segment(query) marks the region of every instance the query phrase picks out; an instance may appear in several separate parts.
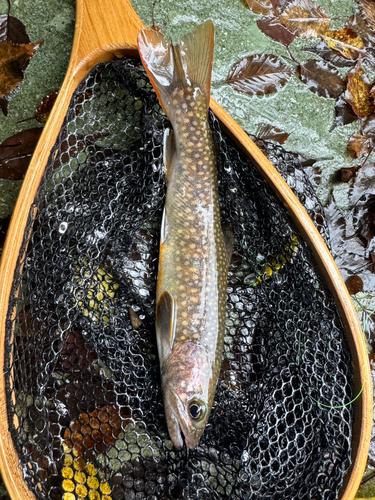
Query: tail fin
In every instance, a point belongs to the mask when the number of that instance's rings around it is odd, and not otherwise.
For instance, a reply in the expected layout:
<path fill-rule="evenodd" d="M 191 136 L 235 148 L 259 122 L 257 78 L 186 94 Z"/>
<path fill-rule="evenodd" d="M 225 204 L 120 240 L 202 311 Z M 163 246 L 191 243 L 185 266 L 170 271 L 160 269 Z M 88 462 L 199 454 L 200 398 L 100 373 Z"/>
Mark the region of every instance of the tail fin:
<path fill-rule="evenodd" d="M 172 121 L 173 109 L 171 94 L 177 89 L 194 89 L 199 88 L 202 94 L 207 100 L 207 109 L 209 105 L 214 42 L 214 25 L 210 19 L 203 24 L 198 26 L 195 31 L 184 36 L 178 44 L 174 45 L 171 40 L 166 44 L 164 34 L 151 28 L 140 31 L 138 38 L 138 47 L 142 62 L 147 72 L 161 104 L 165 112 Z"/>

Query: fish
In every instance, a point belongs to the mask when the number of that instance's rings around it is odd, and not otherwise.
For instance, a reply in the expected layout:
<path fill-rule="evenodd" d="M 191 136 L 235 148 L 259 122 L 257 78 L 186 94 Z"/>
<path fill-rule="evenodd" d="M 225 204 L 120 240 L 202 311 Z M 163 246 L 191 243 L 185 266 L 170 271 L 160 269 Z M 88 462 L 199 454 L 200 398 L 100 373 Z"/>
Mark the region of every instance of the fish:
<path fill-rule="evenodd" d="M 161 227 L 156 300 L 155 325 L 160 366 L 162 391 L 168 432 L 174 447 L 181 449 L 185 443 L 188 449 L 196 448 L 207 424 L 211 411 L 221 366 L 225 328 L 228 269 L 232 253 L 234 237 L 229 226 L 222 226 L 220 210 L 215 149 L 208 116 L 214 44 L 214 24 L 209 19 L 174 45 L 170 39 L 167 44 L 160 28 L 145 28 L 138 34 L 138 46 L 140 57 L 162 107 L 169 119 L 173 130 L 168 129 L 164 138 L 164 161 L 166 169 L 167 187 Z"/>

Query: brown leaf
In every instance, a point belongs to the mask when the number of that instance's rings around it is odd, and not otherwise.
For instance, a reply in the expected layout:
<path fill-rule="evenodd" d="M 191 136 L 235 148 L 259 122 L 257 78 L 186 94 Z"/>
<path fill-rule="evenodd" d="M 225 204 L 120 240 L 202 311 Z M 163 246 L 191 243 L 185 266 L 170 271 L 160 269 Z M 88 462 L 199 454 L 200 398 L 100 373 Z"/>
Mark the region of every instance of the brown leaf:
<path fill-rule="evenodd" d="M 360 58 L 355 67 L 347 74 L 348 82 L 345 94 L 345 99 L 352 107 L 357 116 L 361 118 L 367 117 L 369 115 L 374 111 L 374 98 L 370 95 L 371 85 L 367 75 L 361 66 Z"/>
<path fill-rule="evenodd" d="M 281 145 L 285 143 L 288 138 L 290 134 L 287 133 L 280 129 L 269 124 L 261 124 L 258 129 L 256 134 L 257 138 L 267 141 L 275 142 Z"/>
<path fill-rule="evenodd" d="M 30 43 L 29 37 L 26 32 L 26 28 L 22 22 L 16 18 L 4 14 L 0 16 L 0 41 L 8 41 L 12 42 L 16 44 L 26 44 Z"/>
<path fill-rule="evenodd" d="M 273 9 L 272 1 L 270 0 L 246 0 L 250 10 L 255 13 L 257 14 L 261 14 L 265 15 L 270 13 Z"/>
<path fill-rule="evenodd" d="M 347 288 L 350 295 L 354 295 L 359 292 L 363 291 L 363 282 L 359 275 L 351 275 L 345 282 Z"/>
<path fill-rule="evenodd" d="M 310 90 L 321 97 L 332 98 L 337 98 L 345 89 L 345 84 L 343 79 L 337 69 L 329 63 L 325 61 L 311 59 L 300 64 L 299 73 L 301 81 L 307 85 Z"/>
<path fill-rule="evenodd" d="M 349 139 L 347 146 L 347 149 L 350 155 L 354 157 L 358 157 L 366 155 L 370 152 L 373 146 L 373 141 L 369 136 L 358 133 L 354 133 Z"/>
<path fill-rule="evenodd" d="M 6 99 L 2 98 L 0 98 L 0 108 L 4 115 L 7 116 L 8 114 L 8 101 Z"/>
<path fill-rule="evenodd" d="M 251 95 L 264 95 L 278 91 L 286 84 L 288 80 L 294 73 L 294 69 L 281 61 L 277 56 L 268 54 L 256 54 L 242 59 L 236 63 L 229 73 L 226 82 L 238 91 Z"/>
<path fill-rule="evenodd" d="M 353 167 L 341 168 L 340 171 L 340 178 L 341 182 L 345 182 L 346 183 L 350 181 L 351 179 L 355 177 L 357 171 L 359 170 L 360 166 L 355 166 L 357 167 Z"/>
<path fill-rule="evenodd" d="M 375 139 L 375 115 L 373 114 L 371 114 L 362 125 L 362 133 Z"/>
<path fill-rule="evenodd" d="M 363 41 L 361 37 L 354 30 L 345 27 L 340 30 L 332 31 L 328 31 L 322 37 L 326 42 L 329 47 L 341 53 L 345 58 L 354 60 L 358 58 L 359 54 L 365 52 L 365 46 Z"/>
<path fill-rule="evenodd" d="M 315 47 L 308 47 L 301 50 L 308 52 L 316 54 L 321 58 L 326 61 L 332 63 L 336 67 L 342 67 L 346 68 L 351 66 L 352 67 L 356 64 L 355 60 L 349 60 L 345 58 L 338 52 L 329 47 L 325 41 L 321 40 Z"/>
<path fill-rule="evenodd" d="M 363 18 L 371 29 L 375 31 L 375 4 L 374 0 L 359 0 L 359 9 L 361 14 Z"/>
<path fill-rule="evenodd" d="M 0 42 L 0 97 L 6 96 L 10 91 L 17 87 L 23 78 L 23 73 L 32 57 L 43 42 L 43 41 L 31 44 L 23 44 L 17 45 L 10 42 Z"/>
<path fill-rule="evenodd" d="M 342 126 L 353 122 L 358 120 L 358 116 L 354 112 L 352 108 L 345 100 L 345 92 L 338 97 L 336 102 L 335 109 L 335 117 L 334 122 L 330 130 L 331 131 L 338 126 Z"/>
<path fill-rule="evenodd" d="M 294 0 L 288 4 L 282 12 L 279 17 L 281 23 L 297 36 L 307 39 L 311 39 L 316 38 L 320 35 L 324 34 L 329 28 L 330 24 L 330 19 L 325 11 L 318 3 L 308 0 Z"/>
<path fill-rule="evenodd" d="M 2 219 L 0 219 L 0 256 L 1 256 L 3 249 L 4 244 L 6 235 L 10 222 L 10 215 L 9 217 Z"/>
<path fill-rule="evenodd" d="M 292 0 L 271 0 L 272 5 L 274 8 L 275 9 L 282 9 Z"/>
<path fill-rule="evenodd" d="M 270 16 L 266 16 L 261 19 L 257 21 L 258 28 L 267 36 L 272 39 L 286 46 L 288 46 L 292 43 L 296 36 L 284 26 L 279 21 L 277 17 Z"/>
<path fill-rule="evenodd" d="M 12 180 L 22 180 L 24 177 L 29 164 L 30 160 L 42 131 L 42 128 L 30 128 L 32 129 L 25 130 L 10 137 L 3 142 L 0 146 L 0 178 Z"/>
<path fill-rule="evenodd" d="M 46 95 L 38 106 L 36 110 L 35 117 L 35 119 L 42 123 L 46 123 L 47 120 L 54 104 L 58 95 L 58 90 L 55 90 Z"/>

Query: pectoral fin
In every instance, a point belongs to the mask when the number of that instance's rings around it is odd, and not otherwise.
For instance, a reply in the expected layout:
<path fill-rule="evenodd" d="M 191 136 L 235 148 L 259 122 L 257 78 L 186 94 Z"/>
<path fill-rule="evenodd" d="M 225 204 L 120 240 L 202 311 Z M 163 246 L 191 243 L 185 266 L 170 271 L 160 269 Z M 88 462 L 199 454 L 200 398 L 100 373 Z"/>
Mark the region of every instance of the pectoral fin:
<path fill-rule="evenodd" d="M 166 129 L 164 133 L 164 152 L 163 150 L 164 163 L 166 170 L 167 179 L 169 178 L 172 170 L 172 166 L 176 151 L 176 146 L 174 132 L 170 129 Z"/>
<path fill-rule="evenodd" d="M 159 298 L 156 308 L 156 329 L 159 352 L 159 357 L 163 360 L 170 352 L 173 346 L 175 336 L 176 322 L 176 306 L 172 296 L 168 291 L 163 291 Z"/>
<path fill-rule="evenodd" d="M 234 236 L 232 231 L 229 225 L 226 224 L 222 226 L 224 241 L 227 257 L 227 261 L 228 267 L 229 267 L 233 251 L 234 241 Z"/>

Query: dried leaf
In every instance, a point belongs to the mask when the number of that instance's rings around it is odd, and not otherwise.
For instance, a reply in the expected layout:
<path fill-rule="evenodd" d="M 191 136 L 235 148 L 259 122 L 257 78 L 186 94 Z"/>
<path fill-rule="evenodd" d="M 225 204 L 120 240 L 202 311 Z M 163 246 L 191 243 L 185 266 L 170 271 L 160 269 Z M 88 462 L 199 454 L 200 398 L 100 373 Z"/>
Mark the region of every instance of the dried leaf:
<path fill-rule="evenodd" d="M 314 47 L 309 47 L 302 50 L 316 54 L 321 58 L 326 61 L 332 63 L 334 66 L 347 68 L 349 66 L 353 67 L 357 62 L 354 60 L 349 60 L 340 55 L 340 53 L 330 48 L 324 40 L 322 40 Z"/>
<path fill-rule="evenodd" d="M 300 64 L 299 69 L 300 80 L 307 85 L 310 90 L 321 97 L 332 98 L 337 98 L 345 89 L 345 84 L 343 79 L 335 67 L 326 61 L 311 59 Z"/>
<path fill-rule="evenodd" d="M 23 78 L 23 73 L 27 66 L 30 60 L 41 45 L 43 41 L 31 44 L 23 44 L 17 45 L 10 42 L 0 42 L 0 97 L 6 96 L 10 91 L 17 87 Z"/>
<path fill-rule="evenodd" d="M 30 39 L 26 32 L 26 29 L 24 25 L 21 21 L 14 17 L 4 14 L 0 16 L 0 41 L 9 41 L 15 44 L 26 44 L 30 43 Z"/>
<path fill-rule="evenodd" d="M 369 136 L 358 133 L 354 133 L 349 139 L 347 146 L 348 153 L 352 156 L 357 158 L 361 156 L 368 155 L 371 150 L 373 146 L 373 141 Z"/>
<path fill-rule="evenodd" d="M 46 95 L 38 106 L 36 110 L 35 117 L 35 119 L 42 123 L 46 122 L 52 109 L 58 95 L 58 91 L 56 90 L 55 90 Z"/>
<path fill-rule="evenodd" d="M 362 133 L 375 139 L 375 115 L 373 114 L 369 116 L 363 124 L 362 127 Z"/>
<path fill-rule="evenodd" d="M 375 55 L 375 32 L 371 30 L 364 20 L 359 14 L 355 14 L 349 18 L 345 26 L 356 31 L 363 41 L 366 49 L 367 54 Z"/>
<path fill-rule="evenodd" d="M 28 167 L 30 160 L 42 131 L 42 128 L 30 128 L 32 129 L 25 130 L 10 137 L 3 142 L 0 146 L 0 178 L 12 180 L 22 180 L 24 177 Z"/>
<path fill-rule="evenodd" d="M 348 82 L 345 94 L 345 99 L 352 107 L 357 116 L 361 118 L 367 117 L 369 115 L 374 111 L 374 98 L 370 95 L 371 85 L 367 75 L 363 69 L 362 69 L 360 60 L 359 60 L 355 67 L 347 74 Z"/>
<path fill-rule="evenodd" d="M 285 143 L 288 138 L 290 134 L 287 133 L 280 129 L 269 124 L 261 124 L 258 129 L 256 134 L 257 138 L 267 141 L 275 142 L 281 145 Z"/>
<path fill-rule="evenodd" d="M 5 241 L 6 234 L 10 223 L 10 216 L 7 217 L 3 219 L 0 219 L 0 256 L 1 256 L 3 249 L 3 248 Z"/>
<path fill-rule="evenodd" d="M 340 178 L 341 182 L 345 182 L 346 183 L 348 182 L 355 177 L 356 174 L 360 167 L 361 166 L 358 166 L 354 167 L 340 168 Z"/>
<path fill-rule="evenodd" d="M 271 0 L 246 0 L 250 10 L 255 13 L 257 14 L 261 14 L 265 15 L 269 13 L 273 10 L 273 6 Z"/>
<path fill-rule="evenodd" d="M 284 25 L 293 33 L 297 36 L 307 39 L 313 39 L 325 33 L 329 29 L 330 23 L 330 19 L 325 11 L 318 3 L 308 0 L 294 0 L 288 4 L 279 16 L 280 22 Z"/>
<path fill-rule="evenodd" d="M 360 53 L 365 53 L 365 46 L 363 41 L 361 37 L 354 30 L 345 27 L 340 30 L 332 31 L 328 31 L 323 37 L 329 47 L 341 53 L 345 58 L 354 60 L 357 59 Z"/>
<path fill-rule="evenodd" d="M 252 95 L 264 95 L 279 91 L 287 82 L 294 72 L 294 69 L 284 63 L 276 55 L 262 54 L 255 54 L 244 58 L 234 65 L 227 77 L 227 83 L 238 91 Z"/>
<path fill-rule="evenodd" d="M 2 98 L 0 98 L 0 108 L 4 115 L 7 116 L 8 112 L 8 101 L 6 99 Z"/>
<path fill-rule="evenodd" d="M 274 8 L 275 9 L 282 9 L 292 0 L 271 0 L 272 5 Z"/>
<path fill-rule="evenodd" d="M 336 102 L 335 109 L 335 118 L 332 126 L 330 132 L 338 126 L 346 125 L 358 120 L 358 116 L 354 112 L 351 106 L 346 102 L 345 97 L 345 92 L 338 97 Z"/>
<path fill-rule="evenodd" d="M 359 9 L 361 14 L 363 18 L 371 29 L 375 31 L 375 4 L 374 0 L 359 0 Z"/>
<path fill-rule="evenodd" d="M 288 46 L 292 43 L 296 36 L 284 26 L 279 21 L 277 17 L 270 16 L 266 16 L 261 19 L 257 21 L 258 28 L 267 36 L 272 39 L 286 46 Z"/>
<path fill-rule="evenodd" d="M 345 282 L 347 288 L 350 295 L 354 295 L 359 292 L 363 291 L 363 280 L 357 275 L 353 275 L 348 278 Z"/>

